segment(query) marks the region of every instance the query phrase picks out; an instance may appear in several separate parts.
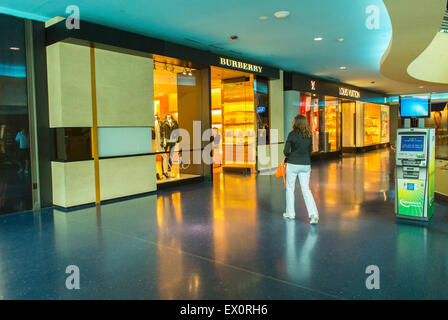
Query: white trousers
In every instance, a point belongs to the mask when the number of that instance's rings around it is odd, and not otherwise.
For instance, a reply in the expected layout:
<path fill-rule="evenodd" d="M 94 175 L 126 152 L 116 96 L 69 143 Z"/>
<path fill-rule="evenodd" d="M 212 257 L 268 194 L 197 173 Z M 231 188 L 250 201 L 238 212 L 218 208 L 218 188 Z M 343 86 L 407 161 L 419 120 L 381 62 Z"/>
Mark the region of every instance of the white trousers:
<path fill-rule="evenodd" d="M 315 215 L 318 216 L 317 208 L 311 191 L 309 187 L 309 183 L 311 170 L 311 165 L 296 165 L 287 163 L 286 174 L 286 214 L 291 217 L 295 217 L 295 209 L 294 204 L 295 194 L 295 187 L 297 176 L 299 179 L 300 185 L 305 204 L 310 218 Z"/>

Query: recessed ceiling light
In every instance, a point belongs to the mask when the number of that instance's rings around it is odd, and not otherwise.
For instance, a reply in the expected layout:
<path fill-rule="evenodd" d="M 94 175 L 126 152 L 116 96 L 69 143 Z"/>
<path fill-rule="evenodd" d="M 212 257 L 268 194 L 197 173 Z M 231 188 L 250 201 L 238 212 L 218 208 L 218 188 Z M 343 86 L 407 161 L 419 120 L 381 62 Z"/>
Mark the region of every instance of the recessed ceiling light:
<path fill-rule="evenodd" d="M 274 13 L 274 16 L 277 18 L 282 19 L 287 18 L 290 14 L 290 12 L 288 11 L 278 11 Z"/>
<path fill-rule="evenodd" d="M 337 41 L 339 42 L 343 42 L 344 40 L 344 38 L 338 38 Z"/>
<path fill-rule="evenodd" d="M 420 89 L 421 87 L 421 89 L 425 87 L 423 86 L 419 86 Z"/>
<path fill-rule="evenodd" d="M 260 15 L 259 20 L 265 21 L 263 20 L 267 20 L 270 18 L 267 16 L 261 16 Z"/>
<path fill-rule="evenodd" d="M 20 50 L 20 48 L 16 47 L 11 47 L 8 49 L 16 51 Z"/>
<path fill-rule="evenodd" d="M 315 41 L 319 41 L 323 40 L 323 37 L 315 37 L 314 39 Z"/>
<path fill-rule="evenodd" d="M 345 66 L 341 66 L 340 68 L 341 70 L 345 70 L 348 68 Z"/>

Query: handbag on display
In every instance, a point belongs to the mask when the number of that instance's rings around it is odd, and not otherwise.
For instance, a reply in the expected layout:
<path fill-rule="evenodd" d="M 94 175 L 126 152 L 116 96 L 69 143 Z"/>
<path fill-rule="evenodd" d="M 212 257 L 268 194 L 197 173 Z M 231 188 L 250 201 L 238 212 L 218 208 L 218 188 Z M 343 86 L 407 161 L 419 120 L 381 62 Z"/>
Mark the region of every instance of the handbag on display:
<path fill-rule="evenodd" d="M 287 163 L 285 162 L 281 162 L 283 163 L 280 163 L 276 170 L 275 175 L 276 178 L 278 178 L 282 177 L 284 182 L 284 186 L 286 189 L 286 177 L 285 179 L 286 173 L 286 169 Z"/>

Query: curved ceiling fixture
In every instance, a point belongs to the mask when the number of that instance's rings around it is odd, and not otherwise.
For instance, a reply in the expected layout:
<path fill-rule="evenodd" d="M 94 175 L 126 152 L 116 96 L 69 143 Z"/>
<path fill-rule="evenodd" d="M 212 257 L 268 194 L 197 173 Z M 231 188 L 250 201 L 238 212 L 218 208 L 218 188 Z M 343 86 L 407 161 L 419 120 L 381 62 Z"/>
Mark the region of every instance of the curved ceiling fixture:
<path fill-rule="evenodd" d="M 392 25 L 392 37 L 388 48 L 382 58 L 380 70 L 383 75 L 390 79 L 398 81 L 418 84 L 423 85 L 434 85 L 434 78 L 431 82 L 427 80 L 423 81 L 418 79 L 408 73 L 408 68 L 428 47 L 439 33 L 441 24 L 446 8 L 447 0 L 433 0 L 429 1 L 413 0 L 384 0 L 384 3 L 389 13 Z M 435 64 L 434 59 L 429 63 L 425 62 L 428 67 Z"/>
<path fill-rule="evenodd" d="M 420 55 L 408 66 L 407 71 L 409 75 L 419 80 L 443 84 L 448 84 L 448 33 L 439 32 L 435 37 L 431 43 L 421 55 Z"/>

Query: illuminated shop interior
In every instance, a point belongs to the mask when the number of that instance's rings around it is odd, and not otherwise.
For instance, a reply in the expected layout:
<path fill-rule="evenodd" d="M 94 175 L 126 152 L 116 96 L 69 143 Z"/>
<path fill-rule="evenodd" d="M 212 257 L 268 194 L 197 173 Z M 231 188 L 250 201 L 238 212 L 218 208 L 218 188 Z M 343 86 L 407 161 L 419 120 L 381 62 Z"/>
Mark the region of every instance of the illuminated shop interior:
<path fill-rule="evenodd" d="M 389 106 L 385 105 L 371 103 L 320 95 L 311 93 L 301 93 L 300 104 L 300 114 L 306 115 L 311 130 L 313 134 L 313 153 L 326 153 L 350 150 L 354 148 L 373 146 L 389 143 L 390 111 Z"/>
<path fill-rule="evenodd" d="M 229 170 L 247 169 L 254 170 L 255 166 L 256 139 L 255 132 L 256 115 L 255 110 L 254 78 L 252 74 L 226 69 L 215 67 L 211 67 L 211 74 L 212 118 L 212 128 L 219 133 L 221 142 L 215 144 L 213 152 L 213 172 L 218 173 Z"/>
<path fill-rule="evenodd" d="M 321 96 L 320 97 L 316 94 L 306 93 L 302 93 L 300 100 L 300 114 L 305 115 L 307 118 L 312 133 L 313 145 L 313 152 L 333 152 L 341 150 L 341 113 L 339 105 L 339 99 L 333 97 Z"/>
<path fill-rule="evenodd" d="M 182 163 L 182 153 L 180 150 L 179 141 L 175 138 L 170 140 L 171 137 L 170 132 L 177 127 L 192 131 L 185 127 L 186 122 L 191 124 L 195 119 L 194 116 L 201 112 L 201 105 L 193 102 L 191 96 L 201 96 L 201 75 L 200 71 L 190 66 L 186 62 L 175 59 L 157 55 L 153 55 L 154 63 L 153 71 L 154 79 L 154 105 L 155 125 L 152 134 L 152 150 L 156 155 L 157 184 L 159 184 L 171 181 L 194 178 L 201 176 L 189 170 L 193 167 L 191 164 Z M 172 119 L 170 129 L 166 130 L 166 126 L 170 117 Z M 170 152 L 173 159 L 169 162 Z M 183 150 L 184 155 L 187 150 Z M 166 142 L 164 145 L 164 138 Z"/>

